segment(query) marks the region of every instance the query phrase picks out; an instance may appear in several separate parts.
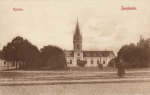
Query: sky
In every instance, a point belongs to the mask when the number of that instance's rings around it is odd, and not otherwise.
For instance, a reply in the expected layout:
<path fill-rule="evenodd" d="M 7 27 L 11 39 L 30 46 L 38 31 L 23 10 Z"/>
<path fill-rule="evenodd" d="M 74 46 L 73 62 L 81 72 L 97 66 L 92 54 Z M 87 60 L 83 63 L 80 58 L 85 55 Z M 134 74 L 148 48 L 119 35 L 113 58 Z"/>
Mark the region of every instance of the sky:
<path fill-rule="evenodd" d="M 150 0 L 0 0 L 0 49 L 1 49 L 16 36 L 21 36 L 28 40 L 39 48 L 39 49 L 47 45 L 55 45 L 67 50 L 73 50 L 73 34 L 75 29 L 76 23 L 78 18 L 79 23 L 81 32 L 83 37 L 83 50 L 112 50 L 116 52 L 120 49 L 122 45 L 131 43 L 135 43 L 139 41 L 141 34 L 145 38 L 150 38 Z M 120 6 L 127 7 L 135 7 L 137 10 L 122 10 Z M 14 8 L 19 9 L 14 11 Z"/>

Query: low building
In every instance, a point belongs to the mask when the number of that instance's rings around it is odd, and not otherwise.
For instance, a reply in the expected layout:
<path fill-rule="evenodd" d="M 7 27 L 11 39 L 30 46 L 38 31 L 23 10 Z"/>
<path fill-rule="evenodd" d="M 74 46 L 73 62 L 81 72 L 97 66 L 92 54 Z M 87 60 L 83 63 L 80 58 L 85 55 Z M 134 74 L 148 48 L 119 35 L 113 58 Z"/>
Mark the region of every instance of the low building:
<path fill-rule="evenodd" d="M 16 68 L 16 65 L 13 63 L 9 61 L 6 61 L 2 59 L 0 59 L 0 71 L 7 70 L 11 70 Z"/>

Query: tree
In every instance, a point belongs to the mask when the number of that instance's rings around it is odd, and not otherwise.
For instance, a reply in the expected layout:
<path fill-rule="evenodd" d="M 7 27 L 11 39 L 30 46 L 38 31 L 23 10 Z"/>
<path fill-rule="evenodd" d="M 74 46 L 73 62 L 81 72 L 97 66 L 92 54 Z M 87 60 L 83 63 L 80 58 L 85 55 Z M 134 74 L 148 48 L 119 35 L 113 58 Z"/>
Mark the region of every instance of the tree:
<path fill-rule="evenodd" d="M 28 40 L 24 40 L 22 37 L 18 36 L 16 37 L 10 42 L 5 46 L 3 47 L 2 54 L 5 60 L 10 61 L 14 62 L 12 63 L 17 63 L 19 66 L 19 68 L 24 68 L 30 65 L 31 67 L 34 64 L 36 59 L 38 59 L 39 51 L 36 46 L 32 45 Z"/>
<path fill-rule="evenodd" d="M 30 68 L 35 67 L 39 67 L 40 63 L 39 62 L 39 57 L 40 59 L 39 55 L 40 53 L 37 47 L 33 45 L 29 42 L 27 41 L 29 40 L 24 40 L 24 41 L 20 46 L 20 48 L 18 48 L 18 54 L 19 58 L 24 64 L 23 63 L 22 67 L 26 67 Z"/>
<path fill-rule="evenodd" d="M 137 68 L 146 67 L 150 66 L 150 56 L 149 58 L 150 54 L 150 50 L 149 43 L 147 40 L 144 40 L 140 41 L 137 45 L 133 44 L 131 44 L 122 46 L 122 48 L 120 49 L 118 53 L 118 57 L 122 59 L 122 61 L 123 59 L 125 63 L 125 67 L 128 68 Z"/>
<path fill-rule="evenodd" d="M 66 69 L 67 65 L 66 64 L 65 55 L 62 49 L 59 48 L 55 46 L 53 46 L 47 45 L 49 46 L 45 46 L 40 50 L 41 52 L 40 56 L 42 60 L 43 66 L 45 68 L 53 70 L 57 70 Z"/>
<path fill-rule="evenodd" d="M 2 51 L 0 49 L 0 59 L 3 59 Z"/>
<path fill-rule="evenodd" d="M 118 58 L 116 57 L 112 59 L 111 59 L 108 64 L 109 67 L 113 67 L 115 69 L 117 64 Z"/>

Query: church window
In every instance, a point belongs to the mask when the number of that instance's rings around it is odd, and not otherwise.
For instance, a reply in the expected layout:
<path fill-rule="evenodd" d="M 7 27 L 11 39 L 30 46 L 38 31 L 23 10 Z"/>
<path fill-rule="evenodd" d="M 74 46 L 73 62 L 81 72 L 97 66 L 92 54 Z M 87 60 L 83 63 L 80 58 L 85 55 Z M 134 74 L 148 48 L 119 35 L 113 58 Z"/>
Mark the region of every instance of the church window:
<path fill-rule="evenodd" d="M 91 64 L 93 64 L 93 60 L 91 60 Z"/>
<path fill-rule="evenodd" d="M 80 53 L 78 53 L 78 56 L 80 56 Z"/>
<path fill-rule="evenodd" d="M 4 65 L 6 65 L 6 61 L 4 61 Z"/>
<path fill-rule="evenodd" d="M 97 60 L 97 64 L 101 63 L 99 61 L 99 60 Z"/>
<path fill-rule="evenodd" d="M 103 61 L 103 64 L 105 64 L 105 61 Z"/>
<path fill-rule="evenodd" d="M 79 44 L 77 44 L 77 49 L 79 49 Z"/>
<path fill-rule="evenodd" d="M 72 64 L 72 60 L 70 60 L 70 64 Z"/>
<path fill-rule="evenodd" d="M 100 57 L 100 61 L 101 63 L 101 59 Z"/>

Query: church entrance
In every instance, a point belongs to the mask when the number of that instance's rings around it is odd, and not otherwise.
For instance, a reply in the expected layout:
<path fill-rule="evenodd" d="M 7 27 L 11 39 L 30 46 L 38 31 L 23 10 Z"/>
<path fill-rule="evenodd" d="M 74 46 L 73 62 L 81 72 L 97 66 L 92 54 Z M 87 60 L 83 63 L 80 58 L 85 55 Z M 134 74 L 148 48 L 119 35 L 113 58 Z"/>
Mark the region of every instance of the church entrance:
<path fill-rule="evenodd" d="M 81 67 L 85 67 L 86 62 L 82 60 L 78 59 L 77 60 L 77 65 Z"/>
<path fill-rule="evenodd" d="M 77 59 L 77 64 L 80 64 L 80 59 Z"/>

